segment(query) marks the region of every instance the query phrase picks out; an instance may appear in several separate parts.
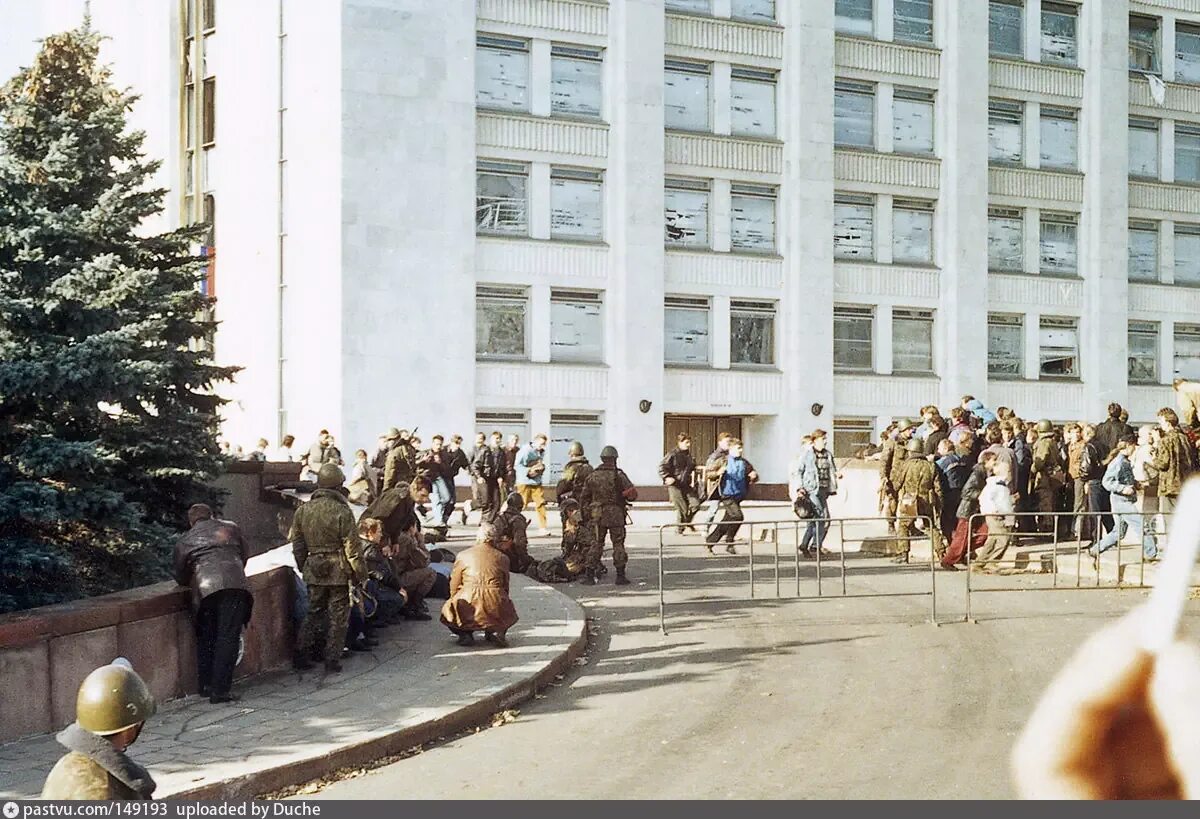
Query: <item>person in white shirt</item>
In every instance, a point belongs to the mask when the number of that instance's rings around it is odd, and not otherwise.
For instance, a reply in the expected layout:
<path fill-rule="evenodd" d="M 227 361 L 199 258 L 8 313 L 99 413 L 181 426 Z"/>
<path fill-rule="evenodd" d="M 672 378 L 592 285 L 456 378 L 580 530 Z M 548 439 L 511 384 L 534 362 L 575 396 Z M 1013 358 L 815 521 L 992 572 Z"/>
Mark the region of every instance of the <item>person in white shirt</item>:
<path fill-rule="evenodd" d="M 295 437 L 289 434 L 284 436 L 279 447 L 278 447 L 272 460 L 278 462 L 284 462 L 289 463 L 295 460 L 292 450 L 295 441 Z"/>
<path fill-rule="evenodd" d="M 979 571 L 988 571 L 993 569 L 987 564 L 1001 561 L 1010 544 L 1010 533 L 1015 524 L 1013 498 L 1009 484 L 1011 477 L 1011 470 L 1005 462 L 996 460 L 992 466 L 993 474 L 989 478 L 979 497 L 980 512 L 986 516 L 988 536 L 984 544 L 975 557 L 972 568 Z"/>

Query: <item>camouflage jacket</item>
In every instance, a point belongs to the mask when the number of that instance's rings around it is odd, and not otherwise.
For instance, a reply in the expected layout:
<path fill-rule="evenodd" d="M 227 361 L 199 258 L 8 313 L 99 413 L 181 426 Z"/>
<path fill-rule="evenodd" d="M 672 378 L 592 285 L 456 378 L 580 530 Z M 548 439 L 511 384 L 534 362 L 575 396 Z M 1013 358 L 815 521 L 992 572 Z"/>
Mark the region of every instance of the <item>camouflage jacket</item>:
<path fill-rule="evenodd" d="M 895 485 L 899 496 L 911 495 L 918 500 L 929 503 L 935 512 L 940 514 L 942 503 L 940 483 L 937 477 L 937 468 L 933 463 L 923 458 L 914 458 L 900 462 L 901 472 Z"/>
<path fill-rule="evenodd" d="M 297 565 L 300 569 L 306 583 L 314 585 L 343 585 L 352 579 L 364 583 L 367 576 L 353 514 L 348 503 L 341 493 L 334 490 L 320 489 L 296 511 L 289 535 Z"/>
<path fill-rule="evenodd" d="M 556 495 L 559 503 L 568 498 L 578 499 L 587 480 L 594 471 L 586 457 L 580 456 L 569 460 L 565 466 L 561 477 L 556 486 Z"/>
<path fill-rule="evenodd" d="M 1057 440 L 1053 434 L 1040 433 L 1032 449 L 1032 489 L 1038 489 L 1045 485 L 1053 486 L 1057 481 L 1060 485 L 1064 478 L 1065 469 Z"/>
<path fill-rule="evenodd" d="M 108 740 L 86 731 L 73 723 L 55 737 L 69 752 L 57 761 L 46 780 L 41 796 L 45 800 L 90 800 L 94 801 L 151 799 L 156 785 L 150 774 L 122 751 L 117 750 Z"/>
<path fill-rule="evenodd" d="M 1161 495 L 1174 496 L 1179 494 L 1183 483 L 1193 471 L 1195 464 L 1195 457 L 1192 445 L 1188 438 L 1177 429 L 1163 435 L 1155 453 L 1153 465 L 1159 472 L 1159 491 Z"/>
<path fill-rule="evenodd" d="M 572 529 L 564 528 L 561 545 L 561 555 L 566 564 L 577 573 L 582 572 L 586 562 L 586 556 L 596 547 L 596 535 L 594 527 L 580 524 Z"/>
<path fill-rule="evenodd" d="M 513 511 L 506 511 L 496 517 L 493 523 L 496 528 L 496 535 L 501 540 L 505 540 L 511 543 L 514 550 L 520 553 L 527 553 L 528 549 L 527 529 L 529 522 L 522 513 Z"/>
<path fill-rule="evenodd" d="M 909 458 L 909 454 L 903 443 L 896 441 L 894 447 L 888 477 L 895 491 L 899 492 L 901 484 L 904 479 L 905 469 L 905 465 Z"/>
<path fill-rule="evenodd" d="M 383 483 L 380 490 L 385 491 L 394 487 L 408 484 L 416 474 L 416 462 L 417 454 L 409 444 L 402 442 L 392 447 L 389 451 L 385 462 Z"/>
<path fill-rule="evenodd" d="M 589 519 L 606 527 L 619 527 L 625 525 L 625 511 L 630 501 L 636 498 L 636 491 L 629 493 L 635 487 L 626 474 L 614 465 L 602 464 L 599 468 L 595 469 L 585 482 L 579 498 L 581 505 L 589 511 Z"/>

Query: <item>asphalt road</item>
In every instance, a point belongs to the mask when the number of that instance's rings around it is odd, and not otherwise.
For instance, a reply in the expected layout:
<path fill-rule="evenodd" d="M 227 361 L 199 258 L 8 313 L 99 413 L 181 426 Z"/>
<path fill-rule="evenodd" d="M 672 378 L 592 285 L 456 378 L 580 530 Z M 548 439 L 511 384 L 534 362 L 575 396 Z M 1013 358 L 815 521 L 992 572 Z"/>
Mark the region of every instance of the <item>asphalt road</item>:
<path fill-rule="evenodd" d="M 612 585 L 559 587 L 584 603 L 594 620 L 588 663 L 521 709 L 516 722 L 449 741 L 358 778 L 330 785 L 314 798 L 1003 798 L 1013 795 L 1007 760 L 1013 740 L 1046 682 L 1082 638 L 1143 598 L 1143 592 L 1071 591 L 977 595 L 973 606 L 980 623 L 930 625 L 928 597 L 778 601 L 769 599 L 671 609 L 669 636 L 658 632 L 656 562 L 652 549 L 632 549 L 631 575 L 642 580 L 621 590 Z M 745 595 L 745 559 L 702 558 L 695 544 L 669 564 L 699 573 L 670 577 L 670 586 L 695 584 Z M 880 560 L 855 563 L 849 591 L 871 593 L 928 589 L 928 570 L 913 567 L 899 572 Z M 939 610 L 946 621 L 962 615 L 963 574 L 938 574 Z M 774 595 L 773 567 L 760 571 L 759 595 Z M 825 593 L 840 591 L 840 582 L 829 580 Z"/>

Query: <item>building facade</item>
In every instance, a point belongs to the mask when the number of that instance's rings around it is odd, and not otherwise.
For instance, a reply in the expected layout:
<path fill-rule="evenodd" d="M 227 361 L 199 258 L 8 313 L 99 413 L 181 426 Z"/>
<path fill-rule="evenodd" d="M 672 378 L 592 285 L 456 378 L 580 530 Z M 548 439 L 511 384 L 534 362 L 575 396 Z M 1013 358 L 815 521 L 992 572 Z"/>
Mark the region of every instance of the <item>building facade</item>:
<path fill-rule="evenodd" d="M 242 444 L 291 432 L 303 443 L 327 427 L 347 446 L 368 448 L 387 426 L 419 427 L 421 433 L 548 432 L 554 465 L 575 438 L 593 455 L 604 442 L 617 445 L 635 482 L 654 483 L 658 457 L 686 429 L 705 450 L 722 428 L 739 433 L 765 480 L 781 483 L 800 435 L 818 426 L 834 431 L 836 451 L 846 453 L 927 402 L 953 407 L 966 392 L 1030 418 L 1097 419 L 1114 399 L 1141 422 L 1169 403 L 1172 377 L 1200 368 L 1200 0 L 454 0 L 338 0 L 334 2 L 199 0 L 97 0 L 92 17 L 110 41 L 118 78 L 144 92 L 136 120 L 163 156 L 169 220 L 211 220 L 218 360 L 246 368 L 228 393 L 225 436 Z M 3 41 L 30 54 L 47 10 Z M 54 24 L 83 4 L 60 1 Z"/>

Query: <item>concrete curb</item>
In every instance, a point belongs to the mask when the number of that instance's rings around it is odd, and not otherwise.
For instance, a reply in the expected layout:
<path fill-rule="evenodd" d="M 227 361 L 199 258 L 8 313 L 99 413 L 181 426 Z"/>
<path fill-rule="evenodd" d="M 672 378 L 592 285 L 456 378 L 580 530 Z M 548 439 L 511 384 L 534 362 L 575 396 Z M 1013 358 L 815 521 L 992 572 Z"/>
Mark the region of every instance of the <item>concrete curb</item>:
<path fill-rule="evenodd" d="M 577 612 L 580 630 L 570 645 L 539 670 L 493 694 L 481 698 L 442 717 L 402 728 L 392 733 L 355 744 L 349 744 L 334 751 L 243 776 L 207 783 L 199 787 L 173 793 L 162 798 L 174 800 L 242 800 L 314 780 L 342 768 L 359 766 L 480 724 L 493 714 L 530 699 L 559 675 L 565 673 L 586 649 L 588 635 L 585 611 L 576 601 L 554 589 Z"/>

